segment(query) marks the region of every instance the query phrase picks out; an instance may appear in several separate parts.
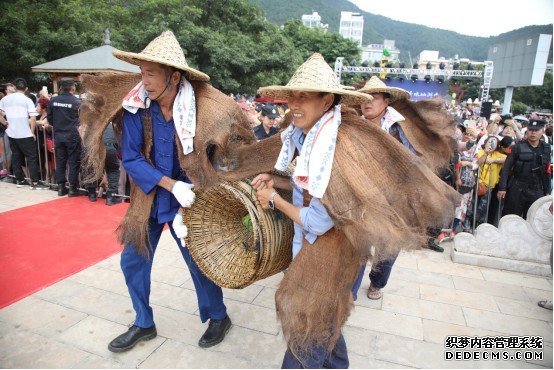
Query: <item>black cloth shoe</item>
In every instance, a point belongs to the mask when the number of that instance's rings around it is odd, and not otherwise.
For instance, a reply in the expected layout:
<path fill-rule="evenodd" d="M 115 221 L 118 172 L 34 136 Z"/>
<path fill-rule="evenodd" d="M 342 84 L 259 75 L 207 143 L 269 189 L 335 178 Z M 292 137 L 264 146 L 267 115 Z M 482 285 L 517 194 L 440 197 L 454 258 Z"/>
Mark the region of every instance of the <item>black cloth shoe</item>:
<path fill-rule="evenodd" d="M 117 337 L 109 343 L 108 348 L 111 352 L 122 352 L 127 351 L 133 348 L 139 341 L 145 340 L 150 340 L 156 337 L 157 333 L 155 325 L 149 328 L 141 328 L 137 326 L 133 325 L 127 332 Z"/>
<path fill-rule="evenodd" d="M 444 248 L 437 244 L 434 239 L 430 239 L 427 244 L 427 246 L 428 248 L 437 252 L 444 252 Z"/>
<path fill-rule="evenodd" d="M 112 195 L 112 193 L 108 192 L 107 192 L 105 205 L 111 206 L 122 202 L 122 199 L 118 197 Z"/>
<path fill-rule="evenodd" d="M 67 195 L 69 190 L 68 189 L 64 184 L 58 184 L 58 196 L 63 196 Z"/>
<path fill-rule="evenodd" d="M 202 348 L 206 348 L 211 347 L 223 341 L 232 324 L 228 315 L 224 320 L 218 320 L 210 319 L 208 328 L 200 339 L 198 344 Z"/>
<path fill-rule="evenodd" d="M 89 191 L 88 194 L 88 198 L 90 202 L 96 202 L 97 200 L 97 195 L 95 191 Z"/>

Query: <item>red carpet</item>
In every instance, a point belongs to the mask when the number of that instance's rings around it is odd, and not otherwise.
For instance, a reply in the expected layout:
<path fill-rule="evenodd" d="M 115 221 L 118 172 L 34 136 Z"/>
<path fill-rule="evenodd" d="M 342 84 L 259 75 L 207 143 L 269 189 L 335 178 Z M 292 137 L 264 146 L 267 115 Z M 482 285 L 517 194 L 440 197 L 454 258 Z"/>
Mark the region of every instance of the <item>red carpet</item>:
<path fill-rule="evenodd" d="M 8 305 L 109 257 L 122 249 L 116 239 L 115 231 L 129 204 L 125 203 L 106 207 L 103 198 L 92 204 L 86 196 L 72 198 L 63 198 L 6 212 L 0 214 L 0 308 Z"/>

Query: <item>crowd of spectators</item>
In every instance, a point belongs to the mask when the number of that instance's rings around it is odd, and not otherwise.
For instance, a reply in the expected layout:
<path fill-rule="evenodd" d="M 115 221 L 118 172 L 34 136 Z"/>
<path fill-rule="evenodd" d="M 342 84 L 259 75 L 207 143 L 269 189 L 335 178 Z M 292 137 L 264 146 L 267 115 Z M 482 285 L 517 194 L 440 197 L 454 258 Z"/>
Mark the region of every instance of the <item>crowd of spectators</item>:
<path fill-rule="evenodd" d="M 0 177 L 3 182 L 15 183 L 17 187 L 28 186 L 32 189 L 57 190 L 59 196 L 67 195 L 71 197 L 88 194 L 89 200 L 96 201 L 98 196 L 106 197 L 106 205 L 112 205 L 122 202 L 129 194 L 128 179 L 123 168 L 120 172 L 120 158 L 114 133 L 110 123 L 104 138 L 107 151 L 106 160 L 106 173 L 103 179 L 87 183 L 82 182 L 87 170 L 81 166 L 83 132 L 79 124 L 79 111 L 80 101 L 75 94 L 75 81 L 71 79 L 61 79 L 59 94 L 49 94 L 46 86 L 36 94 L 30 93 L 25 80 L 20 78 L 5 85 L 0 94 Z"/>
<path fill-rule="evenodd" d="M 539 122 L 540 143 L 552 146 L 552 115 L 541 115 L 534 113 L 514 117 L 493 112 L 500 107 L 495 106 L 489 118 L 479 117 L 479 106 L 464 103 L 460 105 L 445 104 L 448 112 L 453 116 L 457 126 L 455 136 L 457 150 L 446 173 L 452 184 L 462 195 L 456 207 L 455 220 L 439 236 L 439 240 L 453 236 L 460 231 L 472 232 L 480 224 L 486 222 L 497 226 L 501 216 L 505 214 L 505 201 L 515 202 L 504 192 L 515 182 L 513 170 L 499 194 L 504 165 L 514 146 L 527 140 L 531 131 L 528 127 L 530 122 Z M 66 195 L 65 174 L 60 175 L 60 168 L 56 179 L 56 161 L 52 116 L 48 120 L 52 99 L 58 94 L 50 94 L 45 87 L 35 94 L 30 93 L 28 88 L 19 91 L 14 84 L 8 83 L 0 93 L 0 98 L 20 92 L 30 100 L 34 109 L 29 115 L 35 118 L 33 137 L 34 143 L 33 148 L 38 166 L 39 180 L 33 179 L 28 185 L 56 190 L 60 196 Z M 70 184 L 70 196 L 88 194 L 90 200 L 95 201 L 99 195 L 105 197 L 108 205 L 116 204 L 129 197 L 128 178 L 120 164 L 120 158 L 113 130 L 105 141 L 110 149 L 104 178 L 92 183 Z M 240 94 L 230 95 L 247 115 L 256 138 L 262 140 L 278 133 L 288 108 L 286 102 Z M 0 125 L 0 175 L 2 181 L 15 183 L 19 186 L 27 185 L 14 177 L 12 146 L 4 125 Z M 551 194 L 551 175 L 552 151 L 548 150 L 549 158 L 541 160 L 541 175 L 550 180 L 539 185 L 541 194 Z M 28 179 L 30 175 L 31 166 L 28 159 L 22 166 Z M 525 196 L 520 194 L 516 202 L 528 203 Z M 76 170 L 83 175 L 83 170 L 78 161 Z M 527 209 L 519 213 L 523 218 Z M 521 178 L 518 183 L 525 183 Z"/>
<path fill-rule="evenodd" d="M 456 208 L 455 218 L 450 228 L 451 232 L 439 234 L 439 239 L 451 237 L 458 231 L 464 231 L 472 233 L 477 226 L 484 222 L 497 226 L 501 217 L 506 214 L 517 214 L 525 218 L 529 206 L 538 198 L 551 193 L 552 133 L 552 115 L 541 115 L 534 113 L 514 117 L 510 114 L 492 113 L 489 118 L 479 117 L 478 107 L 468 105 L 463 107 L 459 105 L 448 107 L 456 122 L 455 139 L 457 143 L 457 152 L 452 162 L 456 189 L 462 194 L 461 198 Z M 520 146 L 529 147 L 533 150 L 527 159 L 522 156 Z M 519 164 L 524 162 L 529 162 L 528 170 Z M 534 187 L 536 191 L 531 195 L 527 193 Z M 514 208 L 513 203 L 519 206 Z"/>
<path fill-rule="evenodd" d="M 0 101 L 7 96 L 15 94 L 24 102 L 26 118 L 21 126 L 34 127 L 33 134 L 29 131 L 28 140 L 31 144 L 27 148 L 30 154 L 14 164 L 12 147 L 17 149 L 7 131 L 9 118 L 4 108 L 0 113 L 6 120 L 6 125 L 0 123 L 0 177 L 1 181 L 15 184 L 19 187 L 29 186 L 33 189 L 46 189 L 57 190 L 59 196 L 71 196 L 88 195 L 89 201 L 96 201 L 98 197 L 106 198 L 106 205 L 113 205 L 129 199 L 129 179 L 121 164 L 121 157 L 113 128 L 110 122 L 103 138 L 107 149 L 105 173 L 103 178 L 92 182 L 84 183 L 81 179 L 86 177 L 87 169 L 81 167 L 81 141 L 84 134 L 75 116 L 78 109 L 78 100 L 75 94 L 75 84 L 73 80 L 67 79 L 60 82 L 60 95 L 49 93 L 46 87 L 36 93 L 31 93 L 24 81 L 19 91 L 13 83 L 6 83 L 0 91 Z M 287 108 L 286 102 L 275 102 L 249 96 L 231 94 L 241 109 L 246 112 L 252 128 L 258 140 L 264 139 L 278 133 Z M 19 180 L 16 175 L 20 167 L 21 173 Z M 37 174 L 31 176 L 31 167 L 35 173 L 35 166 Z M 54 108 L 53 101 L 60 100 Z M 54 131 L 59 137 L 55 140 Z M 31 118 L 36 122 L 31 125 Z M 60 137 L 62 130 L 66 133 Z M 74 179 L 77 173 L 79 180 Z"/>

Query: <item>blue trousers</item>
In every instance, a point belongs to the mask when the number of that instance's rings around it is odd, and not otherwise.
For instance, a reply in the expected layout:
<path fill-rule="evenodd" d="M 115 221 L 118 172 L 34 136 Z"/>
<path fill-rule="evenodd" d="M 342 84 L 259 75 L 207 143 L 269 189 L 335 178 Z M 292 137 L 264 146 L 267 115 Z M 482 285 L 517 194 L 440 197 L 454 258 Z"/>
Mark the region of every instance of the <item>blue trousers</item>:
<path fill-rule="evenodd" d="M 398 255 L 397 255 L 390 259 L 382 260 L 377 261 L 375 265 L 373 266 L 369 275 L 370 280 L 373 286 L 380 289 L 384 288 L 386 285 L 390 276 L 392 269 Z M 354 302 L 357 298 L 357 293 L 361 284 L 365 271 L 366 266 L 367 265 L 363 264 L 360 269 L 359 273 L 357 277 L 352 290 L 354 299 Z"/>
<path fill-rule="evenodd" d="M 149 239 L 152 250 L 148 259 L 137 253 L 133 245 L 127 244 L 121 255 L 121 266 L 136 315 L 135 325 L 142 328 L 148 328 L 154 325 L 152 309 L 149 304 L 152 262 L 165 223 L 159 224 L 156 219 L 150 218 L 149 223 Z M 192 259 L 187 248 L 183 247 L 180 240 L 175 234 L 171 224 L 169 224 L 171 234 L 177 243 L 190 272 L 196 291 L 201 321 L 205 323 L 208 319 L 223 320 L 227 315 L 226 308 L 223 302 L 222 289 L 210 280 L 201 272 L 196 264 Z"/>
<path fill-rule="evenodd" d="M 346 344 L 342 333 L 331 353 L 329 353 L 325 347 L 316 346 L 312 347 L 310 351 L 302 356 L 302 358 L 298 358 L 287 348 L 281 368 L 286 369 L 320 369 L 324 368 L 335 369 L 345 369 L 349 367 L 349 362 Z"/>

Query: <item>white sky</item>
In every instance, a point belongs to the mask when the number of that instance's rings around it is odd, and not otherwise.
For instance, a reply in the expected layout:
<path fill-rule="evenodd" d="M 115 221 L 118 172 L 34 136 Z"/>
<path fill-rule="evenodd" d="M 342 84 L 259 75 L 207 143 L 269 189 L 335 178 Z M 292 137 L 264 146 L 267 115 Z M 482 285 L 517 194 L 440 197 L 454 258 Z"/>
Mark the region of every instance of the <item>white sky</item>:
<path fill-rule="evenodd" d="M 349 0 L 361 9 L 370 13 L 382 15 L 395 20 L 424 25 L 430 27 L 454 31 L 466 35 L 487 37 L 493 36 L 529 25 L 540 25 L 553 23 L 553 0 L 421 0 L 417 1 L 411 0 L 390 1 L 376 0 Z"/>

